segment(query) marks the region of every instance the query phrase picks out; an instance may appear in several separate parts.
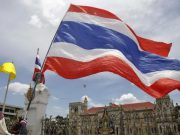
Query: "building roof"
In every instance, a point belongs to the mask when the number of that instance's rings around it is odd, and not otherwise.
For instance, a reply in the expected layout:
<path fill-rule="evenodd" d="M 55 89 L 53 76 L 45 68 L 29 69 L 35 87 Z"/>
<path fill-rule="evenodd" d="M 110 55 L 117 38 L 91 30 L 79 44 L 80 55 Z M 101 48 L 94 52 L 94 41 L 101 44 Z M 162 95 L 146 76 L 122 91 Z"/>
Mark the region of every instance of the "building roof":
<path fill-rule="evenodd" d="M 150 102 L 143 102 L 141 103 L 127 104 L 122 105 L 122 106 L 125 111 L 138 110 L 151 109 L 155 108 L 154 107 L 154 104 Z"/>
<path fill-rule="evenodd" d="M 148 109 L 152 109 L 154 108 L 154 104 L 150 102 L 141 102 L 143 103 L 138 103 L 126 104 L 120 105 L 112 104 L 109 106 L 107 106 L 108 109 L 117 108 L 123 107 L 121 108 L 125 111 L 140 110 Z M 104 107 L 93 107 L 89 109 L 84 113 L 87 114 L 92 114 L 96 113 L 100 111 L 103 111 L 104 110 L 106 106 Z"/>
<path fill-rule="evenodd" d="M 12 108 L 23 109 L 23 107 L 15 105 L 6 104 L 6 108 L 11 107 Z M 3 103 L 0 103 L 0 107 L 3 107 Z"/>
<path fill-rule="evenodd" d="M 84 103 L 81 102 L 71 102 L 73 103 L 69 103 L 69 105 L 82 104 Z"/>
<path fill-rule="evenodd" d="M 84 113 L 93 114 L 91 113 L 96 113 L 96 112 L 104 110 L 105 107 L 93 107 L 89 109 Z"/>

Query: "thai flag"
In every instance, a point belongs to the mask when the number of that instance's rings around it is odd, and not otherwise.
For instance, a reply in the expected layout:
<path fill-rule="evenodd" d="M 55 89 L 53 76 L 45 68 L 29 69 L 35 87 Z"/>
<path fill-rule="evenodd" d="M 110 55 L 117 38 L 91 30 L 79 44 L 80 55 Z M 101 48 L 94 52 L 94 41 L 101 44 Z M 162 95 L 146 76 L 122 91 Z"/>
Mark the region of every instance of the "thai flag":
<path fill-rule="evenodd" d="M 46 59 L 45 64 L 43 71 L 50 70 L 55 72 L 65 78 L 72 79 L 78 78 L 86 76 L 100 72 L 108 71 L 119 75 L 127 79 L 152 96 L 158 98 L 163 96 L 175 89 L 180 89 L 180 61 L 167 58 L 165 58 L 168 54 L 170 50 L 171 44 L 162 43 L 143 38 L 135 34 L 133 30 L 119 18 L 113 14 L 105 10 L 95 8 L 86 6 L 81 6 L 71 5 L 68 11 L 62 21 L 59 27 L 52 43 Z"/>
<path fill-rule="evenodd" d="M 39 48 L 38 48 L 36 57 L 35 62 L 34 74 L 33 75 L 32 79 L 35 83 L 37 80 L 35 79 L 40 79 L 39 83 L 40 82 L 41 83 L 45 83 L 45 80 L 44 75 L 45 74 L 41 73 L 41 65 L 39 55 Z M 37 74 L 41 76 L 37 77 Z"/>

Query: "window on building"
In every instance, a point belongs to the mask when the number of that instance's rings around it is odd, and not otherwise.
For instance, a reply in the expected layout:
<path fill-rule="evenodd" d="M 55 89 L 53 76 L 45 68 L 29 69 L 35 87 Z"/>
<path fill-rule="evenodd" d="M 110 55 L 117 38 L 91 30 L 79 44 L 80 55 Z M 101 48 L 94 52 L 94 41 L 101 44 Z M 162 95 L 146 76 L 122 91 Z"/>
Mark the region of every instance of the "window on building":
<path fill-rule="evenodd" d="M 174 125 L 174 131 L 177 132 L 176 129 L 177 131 L 176 125 Z"/>
<path fill-rule="evenodd" d="M 5 109 L 5 112 L 10 112 L 10 110 L 9 109 Z"/>
<path fill-rule="evenodd" d="M 151 127 L 151 132 L 154 133 L 154 129 L 152 128 Z"/>
<path fill-rule="evenodd" d="M 118 127 L 116 127 L 116 135 L 118 135 Z"/>
<path fill-rule="evenodd" d="M 11 113 L 15 113 L 15 111 L 11 109 L 10 110 Z"/>
<path fill-rule="evenodd" d="M 160 125 L 160 133 L 162 133 L 162 127 Z"/>
<path fill-rule="evenodd" d="M 154 131 L 156 134 L 157 132 L 157 128 L 155 126 Z"/>
<path fill-rule="evenodd" d="M 76 108 L 74 110 L 76 114 L 78 111 L 78 107 L 74 107 Z"/>
<path fill-rule="evenodd" d="M 180 132 L 180 124 L 178 124 L 178 132 Z"/>
<path fill-rule="evenodd" d="M 132 135 L 132 128 L 130 128 L 130 132 Z"/>

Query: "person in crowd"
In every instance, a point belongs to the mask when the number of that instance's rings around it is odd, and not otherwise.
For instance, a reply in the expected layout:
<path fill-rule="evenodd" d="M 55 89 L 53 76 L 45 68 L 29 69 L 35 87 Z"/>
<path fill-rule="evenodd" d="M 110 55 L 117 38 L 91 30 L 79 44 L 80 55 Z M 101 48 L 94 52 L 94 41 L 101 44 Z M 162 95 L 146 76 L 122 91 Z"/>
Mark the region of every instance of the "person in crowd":
<path fill-rule="evenodd" d="M 0 135 L 11 135 L 8 131 L 6 125 L 4 117 L 4 115 L 1 111 L 0 113 Z"/>
<path fill-rule="evenodd" d="M 28 131 L 27 133 L 27 126 L 26 128 L 27 124 L 27 121 L 23 119 L 23 120 L 20 121 L 21 128 L 20 129 L 19 135 L 27 135 Z"/>
<path fill-rule="evenodd" d="M 12 128 L 11 133 L 15 135 L 27 135 L 27 131 L 26 124 L 27 126 L 27 121 L 25 120 L 21 117 L 19 119 Z"/>

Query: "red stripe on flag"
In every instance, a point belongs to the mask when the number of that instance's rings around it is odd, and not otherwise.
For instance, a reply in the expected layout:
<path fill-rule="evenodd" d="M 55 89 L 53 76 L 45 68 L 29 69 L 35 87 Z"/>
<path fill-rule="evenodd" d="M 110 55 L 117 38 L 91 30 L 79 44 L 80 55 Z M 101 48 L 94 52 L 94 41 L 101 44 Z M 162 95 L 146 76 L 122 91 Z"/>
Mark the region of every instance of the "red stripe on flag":
<path fill-rule="evenodd" d="M 71 3 L 69 10 L 67 11 L 73 12 L 77 12 L 86 13 L 92 15 L 103 17 L 107 18 L 116 19 L 121 21 L 121 19 L 120 19 L 115 15 L 108 11 L 101 9 L 92 7 L 86 6 L 72 5 Z"/>
<path fill-rule="evenodd" d="M 126 24 L 127 26 L 135 36 L 137 39 L 142 50 L 143 49 L 145 51 L 156 54 L 162 56 L 167 57 L 170 51 L 172 44 L 172 43 L 167 44 L 169 43 L 167 43 L 154 41 L 152 40 L 143 38 L 137 35 L 136 34 L 131 27 Z"/>
<path fill-rule="evenodd" d="M 37 68 L 34 69 L 34 75 L 33 73 L 32 79 L 35 83 L 36 81 L 36 75 L 37 73 L 41 74 L 41 79 L 40 83 L 46 84 L 45 83 L 45 78 L 44 73 L 41 73 L 41 70 Z"/>
<path fill-rule="evenodd" d="M 168 43 L 159 42 L 147 39 L 137 36 L 138 41 L 141 47 L 144 51 L 148 51 L 148 52 L 156 54 L 162 56 L 167 57 L 170 51 L 172 44 L 173 43 L 168 44 Z"/>
<path fill-rule="evenodd" d="M 61 76 L 65 78 L 72 79 L 80 78 L 83 77 L 97 73 L 107 71 L 112 72 L 121 76 L 127 79 L 132 82 L 147 93 L 152 96 L 156 98 L 159 98 L 165 95 L 175 89 L 180 89 L 180 82 L 178 81 L 166 78 L 163 78 L 157 81 L 153 84 L 149 86 L 144 85 L 133 70 L 127 63 L 120 59 L 116 57 L 112 56 L 107 56 L 99 58 L 88 62 L 82 62 L 69 59 L 60 57 L 47 57 L 43 71 L 50 70 L 55 72 Z"/>
<path fill-rule="evenodd" d="M 131 29 L 133 28 L 129 27 L 126 23 L 127 26 L 135 36 L 137 39 L 139 43 L 142 50 L 152 53 L 162 56 L 167 57 L 170 51 L 172 44 L 170 43 L 171 44 L 160 42 L 155 41 L 148 39 L 146 39 L 136 35 L 136 33 Z M 70 5 L 70 7 L 68 11 L 73 12 L 87 13 L 88 14 L 98 16 L 107 18 L 116 19 L 122 21 L 120 18 L 110 12 L 106 10 L 101 9 L 93 7 L 85 6 L 74 5 Z"/>
<path fill-rule="evenodd" d="M 35 67 L 34 72 L 32 78 L 33 81 L 35 81 L 36 73 L 40 73 L 42 71 L 40 69 L 36 68 Z"/>

